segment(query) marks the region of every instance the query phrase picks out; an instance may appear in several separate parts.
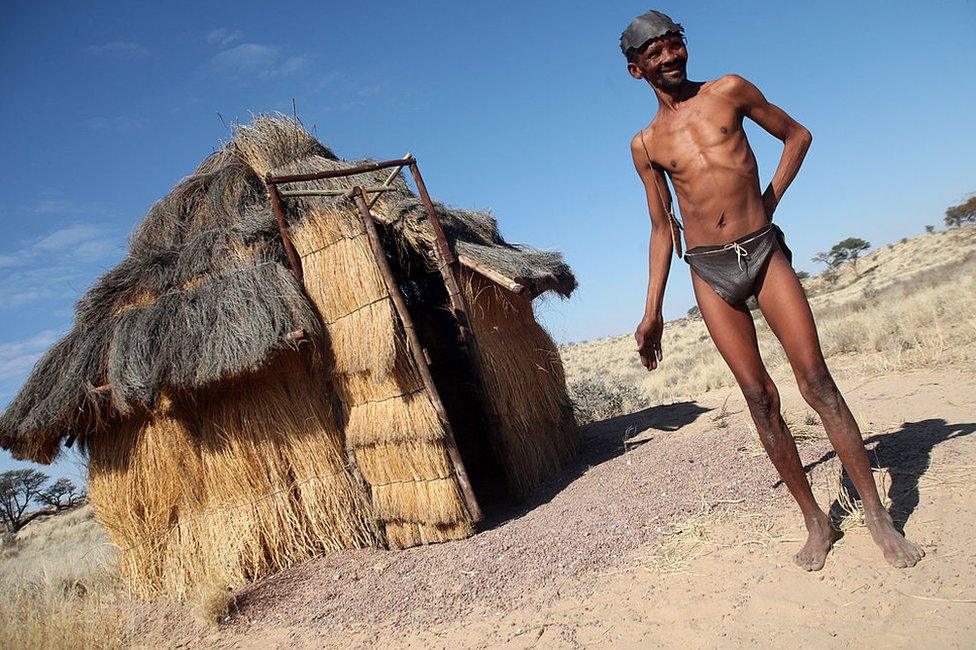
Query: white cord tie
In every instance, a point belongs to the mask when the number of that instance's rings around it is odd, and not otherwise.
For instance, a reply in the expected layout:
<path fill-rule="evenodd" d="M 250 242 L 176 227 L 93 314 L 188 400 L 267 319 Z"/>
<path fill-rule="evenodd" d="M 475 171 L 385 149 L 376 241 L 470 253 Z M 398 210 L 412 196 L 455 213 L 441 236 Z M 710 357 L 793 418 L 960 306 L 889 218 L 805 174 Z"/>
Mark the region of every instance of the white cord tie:
<path fill-rule="evenodd" d="M 737 242 L 731 242 L 723 247 L 723 250 L 732 250 L 736 253 L 738 268 L 739 266 L 740 271 L 744 270 L 742 262 L 742 258 L 747 258 L 749 254 L 747 250 Z"/>

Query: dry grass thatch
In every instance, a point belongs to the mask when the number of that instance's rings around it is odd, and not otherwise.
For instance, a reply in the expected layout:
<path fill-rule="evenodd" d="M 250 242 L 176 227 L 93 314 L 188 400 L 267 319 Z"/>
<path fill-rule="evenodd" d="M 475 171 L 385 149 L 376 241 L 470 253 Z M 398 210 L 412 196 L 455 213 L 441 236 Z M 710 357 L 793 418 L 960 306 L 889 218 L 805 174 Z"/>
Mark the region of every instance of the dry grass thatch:
<path fill-rule="evenodd" d="M 369 489 L 374 513 L 384 523 L 388 544 L 397 548 L 419 538 L 422 526 L 439 527 L 426 537 L 442 540 L 470 534 L 471 519 L 464 506 L 453 470 L 447 458 L 445 431 L 414 368 L 402 329 L 361 223 L 334 204 L 309 199 L 304 202 L 310 216 L 294 231 L 294 242 L 308 269 L 334 269 L 307 284 L 308 294 L 324 319 L 330 340 L 336 388 L 345 416 L 345 436 Z M 339 269 L 348 280 L 327 279 Z"/>
<path fill-rule="evenodd" d="M 488 397 L 498 417 L 497 447 L 510 485 L 517 492 L 524 492 L 536 486 L 542 479 L 558 470 L 577 450 L 579 433 L 567 393 L 564 371 L 556 346 L 544 329 L 535 321 L 530 300 L 507 292 L 474 272 L 463 270 L 461 284 L 484 363 L 484 382 Z"/>
<path fill-rule="evenodd" d="M 334 418 L 321 399 L 325 387 L 305 361 L 291 353 L 256 376 L 241 380 L 193 403 L 175 403 L 141 419 L 131 418 L 110 445 L 90 445 L 90 496 L 98 517 L 120 549 L 120 571 L 127 583 L 146 597 L 164 593 L 173 597 L 194 599 L 197 591 L 216 584 L 234 587 L 329 549 L 375 544 L 371 528 L 371 509 L 346 466 L 344 447 Z"/>

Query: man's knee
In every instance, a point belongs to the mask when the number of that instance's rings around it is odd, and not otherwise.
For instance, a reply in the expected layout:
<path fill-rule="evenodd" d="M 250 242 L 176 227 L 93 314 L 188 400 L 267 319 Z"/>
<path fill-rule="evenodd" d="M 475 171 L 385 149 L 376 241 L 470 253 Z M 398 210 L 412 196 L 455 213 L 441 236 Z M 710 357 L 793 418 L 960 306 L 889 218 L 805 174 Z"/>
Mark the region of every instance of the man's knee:
<path fill-rule="evenodd" d="M 832 409 L 836 408 L 839 402 L 839 392 L 835 383 L 826 367 L 822 366 L 800 374 L 798 383 L 801 394 L 807 403 L 816 410 Z"/>
<path fill-rule="evenodd" d="M 770 424 L 779 411 L 779 396 L 775 385 L 769 381 L 742 386 L 742 392 L 750 412 L 759 425 Z"/>

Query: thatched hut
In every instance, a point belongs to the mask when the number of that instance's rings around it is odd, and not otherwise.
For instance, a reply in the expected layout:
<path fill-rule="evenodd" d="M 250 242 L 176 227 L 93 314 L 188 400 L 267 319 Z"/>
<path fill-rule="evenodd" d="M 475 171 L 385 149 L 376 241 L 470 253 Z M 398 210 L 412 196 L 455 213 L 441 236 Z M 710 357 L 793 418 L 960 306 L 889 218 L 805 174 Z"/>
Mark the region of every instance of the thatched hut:
<path fill-rule="evenodd" d="M 79 444 L 88 459 L 90 495 L 97 517 L 119 547 L 123 575 L 137 592 L 187 598 L 201 583 L 237 586 L 327 550 L 371 546 L 400 548 L 467 537 L 480 515 L 477 502 L 520 495 L 560 468 L 577 448 L 577 431 L 556 346 L 534 317 L 532 299 L 548 290 L 568 297 L 577 282 L 559 254 L 506 243 L 490 214 L 428 205 L 412 192 L 403 176 L 384 170 L 270 186 L 269 177 L 351 168 L 291 119 L 264 117 L 238 129 L 233 139 L 153 206 L 132 235 L 129 254 L 79 300 L 73 329 L 42 358 L 0 420 L 0 444 L 19 458 L 47 463 L 57 458 L 63 442 Z M 444 260 L 432 221 L 438 221 L 453 260 Z M 353 187 L 380 188 L 364 195 L 334 195 Z M 465 324 L 454 303 L 466 307 Z"/>

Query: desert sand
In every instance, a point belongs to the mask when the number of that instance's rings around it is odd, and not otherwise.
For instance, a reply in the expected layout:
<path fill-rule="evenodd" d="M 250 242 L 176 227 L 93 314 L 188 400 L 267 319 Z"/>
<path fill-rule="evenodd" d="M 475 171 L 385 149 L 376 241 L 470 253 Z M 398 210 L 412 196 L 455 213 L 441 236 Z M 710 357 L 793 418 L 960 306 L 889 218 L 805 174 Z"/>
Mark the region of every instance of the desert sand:
<path fill-rule="evenodd" d="M 792 555 L 803 539 L 802 523 L 785 489 L 759 463 L 740 396 L 728 398 L 728 425 L 715 427 L 728 391 L 711 392 L 697 401 L 706 411 L 675 432 L 668 407 L 652 409 L 642 417 L 647 428 L 628 442 L 629 450 L 590 468 L 558 497 L 538 508 L 559 509 L 561 522 L 525 522 L 524 527 L 553 529 L 503 531 L 520 523 L 507 522 L 500 531 L 513 541 L 508 558 L 488 564 L 469 581 L 463 575 L 443 576 L 420 559 L 400 563 L 395 587 L 423 589 L 403 575 L 422 568 L 429 593 L 402 593 L 402 609 L 384 612 L 391 620 L 376 619 L 358 592 L 318 585 L 335 567 L 310 566 L 282 575 L 257 589 L 270 595 L 255 599 L 245 596 L 229 627 L 204 639 L 215 646 L 242 647 L 345 645 L 360 646 L 443 647 L 720 646 L 810 646 L 816 644 L 970 647 L 976 640 L 976 559 L 970 549 L 976 526 L 976 507 L 969 497 L 976 466 L 976 376 L 969 372 L 917 371 L 873 379 L 856 388 L 843 384 L 861 421 L 892 511 L 928 555 L 917 567 L 903 571 L 887 566 L 862 525 L 848 528 L 821 572 L 807 573 L 792 564 Z M 620 553 L 581 573 L 573 565 L 576 547 L 563 539 L 611 535 L 616 524 L 634 519 L 614 516 L 616 507 L 657 510 L 639 502 L 683 504 L 631 525 L 644 528 L 630 533 L 641 540 L 656 536 L 656 544 L 617 542 Z M 821 439 L 806 439 L 800 449 L 822 504 L 832 504 L 837 494 L 839 465 Z M 700 464 L 703 457 L 708 468 L 684 474 L 688 480 L 650 484 L 635 495 L 633 476 L 653 474 L 650 467 L 665 460 L 673 464 Z M 501 579 L 511 596 L 500 595 L 488 584 L 460 610 L 442 593 Z M 369 563 L 357 582 L 367 582 L 363 591 L 382 593 L 382 575 Z M 540 555 L 562 567 L 553 572 L 539 571 L 534 558 L 520 571 L 518 557 Z M 486 541 L 475 538 L 443 547 L 462 558 Z M 729 478 L 723 457 L 737 459 L 754 470 Z M 795 387 L 784 389 L 786 411 L 802 409 Z M 345 596 L 366 609 L 359 615 L 334 600 Z M 591 508 L 595 495 L 612 496 L 613 507 Z M 502 564 L 515 567 L 515 577 L 494 575 Z M 554 553 L 545 541 L 553 535 L 563 541 Z M 441 569 L 457 573 L 460 562 L 447 560 Z M 679 511 L 694 503 L 694 513 Z"/>

